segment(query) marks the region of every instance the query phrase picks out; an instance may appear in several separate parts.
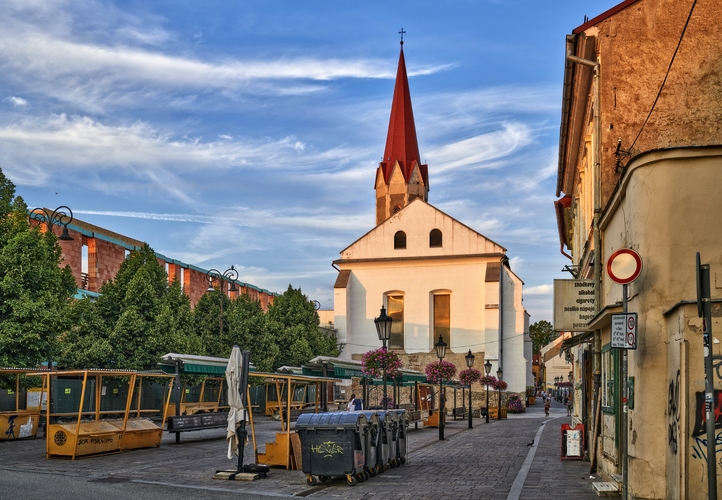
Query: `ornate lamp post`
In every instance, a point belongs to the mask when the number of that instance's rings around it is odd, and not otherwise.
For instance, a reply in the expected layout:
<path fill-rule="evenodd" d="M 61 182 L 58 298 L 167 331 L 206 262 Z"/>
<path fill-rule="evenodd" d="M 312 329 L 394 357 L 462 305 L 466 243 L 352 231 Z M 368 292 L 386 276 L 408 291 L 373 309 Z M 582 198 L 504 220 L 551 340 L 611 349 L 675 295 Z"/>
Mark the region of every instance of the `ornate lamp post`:
<path fill-rule="evenodd" d="M 486 422 L 488 425 L 489 421 L 489 405 L 488 382 L 488 377 L 490 374 L 492 366 L 489 360 L 486 360 L 484 367 L 487 378 L 486 379 Z"/>
<path fill-rule="evenodd" d="M 63 227 L 61 234 L 58 239 L 62 241 L 72 241 L 73 239 L 68 232 L 67 226 L 72 222 L 73 218 L 72 210 L 66 206 L 60 206 L 51 213 L 47 209 L 41 208 L 36 208 L 31 211 L 29 217 L 29 222 L 34 220 L 47 225 L 47 230 L 52 232 L 52 226 L 56 224 Z"/>
<path fill-rule="evenodd" d="M 209 285 L 207 292 L 213 292 L 215 289 L 213 285 L 213 282 L 216 277 L 219 279 L 219 284 L 218 288 L 221 294 L 220 299 L 220 310 L 219 333 L 219 339 L 222 339 L 223 327 L 223 304 L 224 284 L 225 280 L 230 281 L 230 286 L 228 290 L 230 292 L 237 292 L 238 290 L 235 283 L 239 276 L 233 265 L 222 273 L 216 269 L 212 269 L 207 272 L 207 277 Z"/>
<path fill-rule="evenodd" d="M 472 420 L 473 411 L 472 410 L 472 384 L 469 384 L 469 405 L 468 426 L 469 430 L 473 427 Z M 468 368 L 472 368 L 474 364 L 475 358 L 473 354 L 470 349 L 465 357 L 465 360 Z"/>
<path fill-rule="evenodd" d="M 393 319 L 386 314 L 385 307 L 382 306 L 380 312 L 380 316 L 374 319 L 374 321 L 379 339 L 382 341 L 383 350 L 387 351 L 387 343 L 390 338 L 391 330 Z M 382 364 L 383 392 L 383 404 L 384 410 L 388 409 L 387 389 L 386 372 L 386 356 L 384 351 L 384 361 Z"/>
<path fill-rule="evenodd" d="M 499 383 L 499 389 L 498 394 L 499 392 L 498 411 L 498 420 L 501 420 L 501 386 L 500 382 L 502 381 L 503 376 L 503 372 L 501 368 L 500 367 L 497 371 L 497 376 Z"/>
<path fill-rule="evenodd" d="M 440 376 L 439 383 L 439 440 L 444 440 L 444 420 L 445 414 L 444 403 L 443 388 L 442 384 L 443 380 Z M 436 353 L 440 363 L 445 356 L 447 345 L 443 340 L 442 336 L 440 334 L 438 342 L 435 345 Z"/>

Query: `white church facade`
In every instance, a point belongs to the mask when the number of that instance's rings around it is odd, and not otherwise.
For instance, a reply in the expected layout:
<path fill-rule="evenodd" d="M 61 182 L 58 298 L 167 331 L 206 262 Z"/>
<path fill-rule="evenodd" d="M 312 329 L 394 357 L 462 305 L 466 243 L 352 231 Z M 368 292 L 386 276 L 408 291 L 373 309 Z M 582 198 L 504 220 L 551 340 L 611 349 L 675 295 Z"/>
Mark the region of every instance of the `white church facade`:
<path fill-rule="evenodd" d="M 492 361 L 492 375 L 501 367 L 510 392 L 523 393 L 527 385 L 533 385 L 531 343 L 528 337 L 528 315 L 522 304 L 522 280 L 511 270 L 506 249 L 428 203 L 429 178 L 427 165 L 420 163 L 402 46 L 384 159 L 376 172 L 376 226 L 342 251 L 334 264 L 339 272 L 334 288 L 334 323 L 344 359 L 360 359 L 363 353 L 381 346 L 373 320 L 379 315 L 382 305 L 393 319 L 389 348 L 401 353 L 407 368 L 423 370 L 427 363 L 436 360 L 434 346 L 440 336 L 449 346 L 445 359 L 454 363 L 460 371 L 466 367 L 464 357 L 469 350 L 476 355 L 475 367 L 481 371 L 486 360 Z"/>

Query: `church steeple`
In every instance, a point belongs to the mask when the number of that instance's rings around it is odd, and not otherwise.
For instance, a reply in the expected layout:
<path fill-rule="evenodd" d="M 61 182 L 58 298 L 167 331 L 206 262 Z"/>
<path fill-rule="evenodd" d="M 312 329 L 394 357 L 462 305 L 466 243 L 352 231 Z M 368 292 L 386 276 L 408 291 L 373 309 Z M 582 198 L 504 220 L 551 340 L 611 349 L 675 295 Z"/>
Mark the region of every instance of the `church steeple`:
<path fill-rule="evenodd" d="M 428 169 L 426 164 L 421 164 L 403 49 L 403 38 L 402 40 L 386 144 L 383 158 L 377 170 L 375 187 L 377 200 L 376 211 L 376 225 L 380 224 L 419 196 L 426 202 L 428 197 Z"/>

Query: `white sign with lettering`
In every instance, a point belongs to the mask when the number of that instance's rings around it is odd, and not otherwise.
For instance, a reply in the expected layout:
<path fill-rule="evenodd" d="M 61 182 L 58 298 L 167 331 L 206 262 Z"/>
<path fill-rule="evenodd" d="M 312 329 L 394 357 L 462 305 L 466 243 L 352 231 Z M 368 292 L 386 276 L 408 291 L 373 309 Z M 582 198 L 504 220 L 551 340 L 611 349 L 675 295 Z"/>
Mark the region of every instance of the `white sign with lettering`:
<path fill-rule="evenodd" d="M 554 280 L 554 330 L 570 332 L 577 331 L 588 331 L 587 324 L 595 315 L 595 309 L 594 284 L 593 280 Z"/>

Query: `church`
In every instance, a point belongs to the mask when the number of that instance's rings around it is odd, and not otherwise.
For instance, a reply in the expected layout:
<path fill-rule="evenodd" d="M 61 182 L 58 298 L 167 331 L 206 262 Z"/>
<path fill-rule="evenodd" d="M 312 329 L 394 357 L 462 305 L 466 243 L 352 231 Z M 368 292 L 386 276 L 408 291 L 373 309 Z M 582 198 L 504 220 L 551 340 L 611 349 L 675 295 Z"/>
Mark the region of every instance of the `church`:
<path fill-rule="evenodd" d="M 531 373 L 532 349 L 528 334 L 528 314 L 522 304 L 522 281 L 511 269 L 505 248 L 428 203 L 430 174 L 428 164 L 421 164 L 402 41 L 384 156 L 375 173 L 376 226 L 340 252 L 340 258 L 333 263 L 339 271 L 334 287 L 334 321 L 344 359 L 360 360 L 364 352 L 381 347 L 373 320 L 384 306 L 393 320 L 389 348 L 401 354 L 405 367 L 423 371 L 426 364 L 437 360 L 434 345 L 441 336 L 448 346 L 445 360 L 454 363 L 459 371 L 466 368 L 464 357 L 469 350 L 475 355 L 475 368 L 483 373 L 486 360 L 491 361 L 493 376 L 501 368 L 510 392 L 523 393 L 528 385 L 533 385 Z"/>

